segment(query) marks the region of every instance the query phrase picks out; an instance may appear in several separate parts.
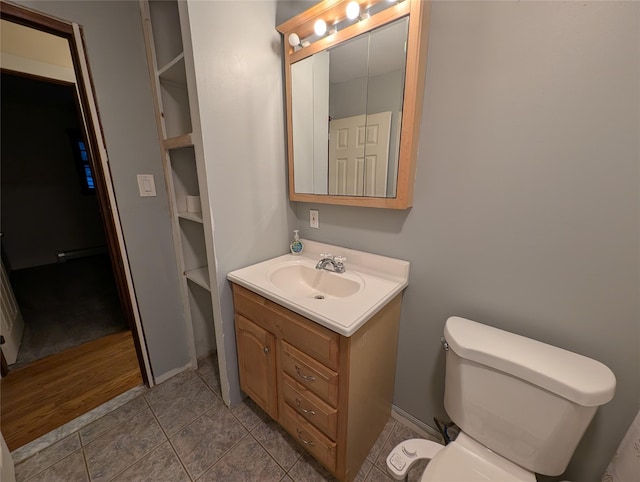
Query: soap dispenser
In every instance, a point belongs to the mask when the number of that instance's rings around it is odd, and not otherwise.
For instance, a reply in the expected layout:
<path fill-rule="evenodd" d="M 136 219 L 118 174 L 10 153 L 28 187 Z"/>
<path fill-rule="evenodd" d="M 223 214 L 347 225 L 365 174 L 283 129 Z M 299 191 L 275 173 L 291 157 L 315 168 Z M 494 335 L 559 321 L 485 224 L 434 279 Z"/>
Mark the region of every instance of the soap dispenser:
<path fill-rule="evenodd" d="M 290 249 L 291 253 L 295 255 L 299 255 L 302 253 L 303 249 L 303 244 L 299 237 L 299 232 L 298 230 L 294 230 L 294 236 L 293 240 L 290 245 Z"/>

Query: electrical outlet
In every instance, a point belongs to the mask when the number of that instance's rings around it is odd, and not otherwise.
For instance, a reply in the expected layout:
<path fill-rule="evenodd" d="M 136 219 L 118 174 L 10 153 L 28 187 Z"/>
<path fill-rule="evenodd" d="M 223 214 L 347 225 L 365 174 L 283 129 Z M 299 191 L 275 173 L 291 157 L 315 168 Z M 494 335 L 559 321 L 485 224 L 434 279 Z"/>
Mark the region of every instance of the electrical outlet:
<path fill-rule="evenodd" d="M 319 228 L 319 214 L 318 210 L 311 210 L 309 211 L 310 217 L 310 224 L 309 224 L 311 228 Z"/>

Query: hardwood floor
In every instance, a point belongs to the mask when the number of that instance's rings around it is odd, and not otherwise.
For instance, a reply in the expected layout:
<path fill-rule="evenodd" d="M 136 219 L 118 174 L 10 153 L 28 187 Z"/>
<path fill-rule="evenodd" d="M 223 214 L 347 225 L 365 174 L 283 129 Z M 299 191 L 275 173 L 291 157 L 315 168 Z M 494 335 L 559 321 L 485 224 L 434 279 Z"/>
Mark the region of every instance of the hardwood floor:
<path fill-rule="evenodd" d="M 37 361 L 25 367 L 16 370 L 0 380 L 0 396 L 1 400 L 0 421 L 2 433 L 10 450 L 14 450 L 85 413 L 126 391 L 143 383 L 130 330 L 98 339 Z"/>

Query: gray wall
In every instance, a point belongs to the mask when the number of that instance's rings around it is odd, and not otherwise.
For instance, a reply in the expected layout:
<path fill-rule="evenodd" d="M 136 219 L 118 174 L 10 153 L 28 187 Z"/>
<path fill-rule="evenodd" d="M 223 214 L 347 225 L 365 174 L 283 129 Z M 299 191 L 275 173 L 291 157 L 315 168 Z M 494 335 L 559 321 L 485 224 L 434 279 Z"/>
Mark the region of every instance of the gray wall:
<path fill-rule="evenodd" d="M 194 2 L 188 3 L 208 186 L 213 219 L 217 277 L 216 282 L 220 304 L 217 315 L 221 317 L 223 337 L 217 336 L 218 347 L 223 342 L 227 360 L 220 365 L 229 377 L 232 405 L 240 400 L 235 342 L 232 292 L 226 277 L 228 272 L 287 252 L 293 227 L 296 223 L 295 214 L 287 200 L 286 177 L 283 87 L 280 37 L 275 28 L 276 3 L 272 1 L 240 2 Z"/>
<path fill-rule="evenodd" d="M 189 361 L 167 198 L 154 115 L 138 2 L 86 1 L 20 1 L 24 5 L 69 21 L 74 21 L 84 27 L 84 37 L 101 119 L 129 261 L 152 368 L 155 378 L 186 365 Z M 154 174 L 158 197 L 139 198 L 136 174 Z"/>
<path fill-rule="evenodd" d="M 75 100 L 75 89 L 13 76 L 2 77 L 2 107 L 1 198 L 2 246 L 12 270 L 57 263 L 57 253 L 77 249 L 104 246 L 106 241 L 95 195 L 82 194 L 81 182 L 67 129 L 79 129 Z"/>
<path fill-rule="evenodd" d="M 547 342 L 602 361 L 614 371 L 618 384 L 615 399 L 600 409 L 582 441 L 565 477 L 585 482 L 598 480 L 640 406 L 639 322 L 640 318 L 639 113 L 640 3 L 631 2 L 433 2 L 428 65 L 413 209 L 402 212 L 299 203 L 296 212 L 303 237 L 410 260 L 412 275 L 404 298 L 394 405 L 430 425 L 434 416 L 446 416 L 442 405 L 444 362 L 439 340 L 447 316 L 463 316 Z M 320 229 L 308 229 L 309 208 L 319 208 Z"/>

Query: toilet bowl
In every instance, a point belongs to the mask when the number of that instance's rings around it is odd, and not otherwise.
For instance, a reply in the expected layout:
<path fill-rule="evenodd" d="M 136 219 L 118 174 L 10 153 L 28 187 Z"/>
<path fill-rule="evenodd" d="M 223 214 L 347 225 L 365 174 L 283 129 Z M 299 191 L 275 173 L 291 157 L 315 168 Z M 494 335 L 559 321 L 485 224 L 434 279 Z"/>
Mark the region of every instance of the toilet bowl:
<path fill-rule="evenodd" d="M 400 481 L 417 460 L 428 459 L 428 464 L 420 480 L 424 482 L 466 482 L 483 481 L 536 482 L 536 473 L 555 476 L 564 472 L 583 434 L 598 408 L 612 399 L 615 391 L 615 377 L 611 370 L 598 361 L 537 341 L 459 317 L 450 317 L 445 324 L 443 343 L 446 351 L 445 410 L 461 430 L 457 438 L 446 446 L 425 440 L 413 439 L 398 444 L 387 457 L 388 473 Z"/>

